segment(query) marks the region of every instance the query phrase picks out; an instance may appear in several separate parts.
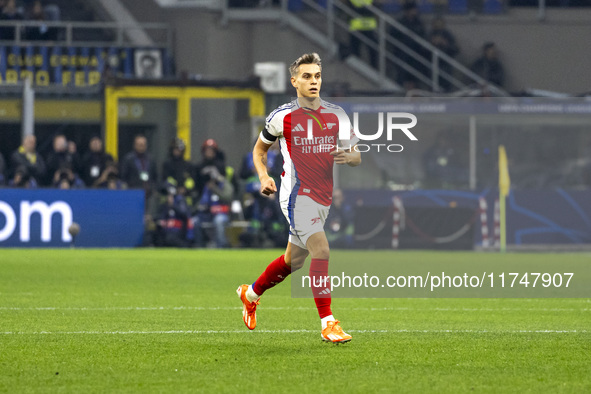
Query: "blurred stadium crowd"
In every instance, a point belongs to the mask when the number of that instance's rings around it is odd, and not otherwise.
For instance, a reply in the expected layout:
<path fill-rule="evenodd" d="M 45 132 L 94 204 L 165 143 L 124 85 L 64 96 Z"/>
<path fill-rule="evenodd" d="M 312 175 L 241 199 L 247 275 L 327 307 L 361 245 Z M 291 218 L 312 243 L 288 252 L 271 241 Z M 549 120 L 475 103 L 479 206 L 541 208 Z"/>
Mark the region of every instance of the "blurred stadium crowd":
<path fill-rule="evenodd" d="M 225 230 L 233 222 L 240 222 L 245 230 L 237 241 L 243 246 L 279 245 L 283 242 L 284 220 L 275 197 L 268 198 L 259 194 L 259 184 L 252 162 L 251 152 L 244 157 L 242 168 L 236 169 L 226 164 L 224 152 L 213 139 L 207 139 L 202 146 L 202 160 L 197 163 L 192 163 L 184 159 L 185 143 L 176 137 L 170 144 L 168 158 L 159 169 L 149 152 L 147 138 L 142 135 L 136 135 L 133 142 L 133 148 L 118 164 L 112 156 L 104 151 L 102 138 L 96 136 L 91 139 L 87 150 L 81 155 L 74 141 L 68 141 L 62 133 L 53 137 L 52 149 L 45 155 L 38 153 L 36 136 L 25 136 L 21 146 L 6 160 L 0 153 L 0 187 L 31 189 L 41 188 L 74 189 L 92 188 L 113 190 L 134 189 L 144 189 L 146 205 L 146 245 L 186 247 L 193 246 L 209 246 L 226 247 L 230 245 Z M 272 175 L 278 177 L 281 173 L 282 159 L 276 150 L 268 156 Z"/>
<path fill-rule="evenodd" d="M 40 0 L 25 0 L 19 3 L 15 0 L 0 0 L 0 21 L 32 21 L 36 22 L 53 21 L 59 21 L 61 18 L 60 8 L 54 4 L 46 4 Z M 51 40 L 56 40 L 58 35 L 58 30 L 43 24 L 35 26 L 28 26 L 21 31 L 21 37 L 28 41 Z M 16 30 L 12 27 L 0 27 L 0 39 L 5 40 L 14 40 Z"/>
<path fill-rule="evenodd" d="M 74 189 L 106 189 L 111 190 L 140 189 L 144 191 L 146 204 L 146 246 L 201 247 L 226 247 L 239 245 L 243 247 L 283 246 L 288 230 L 276 196 L 264 196 L 259 191 L 260 185 L 252 160 L 252 153 L 246 153 L 239 170 L 227 165 L 224 152 L 214 139 L 207 139 L 202 144 L 200 161 L 194 163 L 184 159 L 185 143 L 177 137 L 170 142 L 168 158 L 159 168 L 148 150 L 147 138 L 142 135 L 135 135 L 132 150 L 118 163 L 103 148 L 103 141 L 97 136 L 93 137 L 86 152 L 81 155 L 75 143 L 67 140 L 62 133 L 54 137 L 51 151 L 42 156 L 36 149 L 36 136 L 26 136 L 19 147 L 6 161 L 0 153 L 0 187 L 31 189 L 41 188 Z M 328 221 L 329 237 L 342 247 L 352 246 L 353 218 L 351 207 L 344 203 L 342 191 L 336 189 L 331 216 Z M 283 161 L 279 151 L 274 147 L 268 154 L 269 172 L 280 186 Z"/>
<path fill-rule="evenodd" d="M 377 44 L 379 27 L 374 14 L 368 7 L 372 6 L 394 17 L 413 37 L 396 29 L 390 28 L 389 35 L 418 56 L 413 56 L 388 44 L 388 51 L 394 54 L 401 60 L 428 78 L 432 70 L 426 64 L 431 61 L 431 54 L 417 39 L 426 41 L 445 54 L 454 59 L 459 53 L 460 47 L 454 35 L 447 27 L 444 15 L 454 8 L 454 1 L 442 2 L 439 10 L 437 2 L 428 2 L 389 0 L 344 0 L 358 16 L 353 17 L 344 13 L 339 17 L 349 20 L 349 32 L 360 32 L 368 41 Z M 487 42 L 482 44 L 482 51 L 470 66 L 471 70 L 487 81 L 500 87 L 504 85 L 505 70 L 498 56 L 498 49 L 494 42 Z M 351 34 L 339 43 L 339 54 L 342 61 L 351 54 L 364 59 L 374 68 L 378 69 L 378 54 L 375 47 L 371 47 L 355 34 Z M 399 66 L 392 66 L 386 73 L 395 80 L 407 91 L 427 88 L 411 73 Z M 233 7 L 271 7 L 280 5 L 280 1 L 256 0 L 232 0 L 228 3 Z M 498 14 L 504 8 L 504 1 L 488 1 L 479 12 Z M 439 77 L 440 92 L 449 92 L 455 90 L 447 78 Z M 452 70 L 451 64 L 440 60 L 441 71 L 450 74 Z M 289 7 L 296 12 L 301 11 L 301 1 L 289 2 Z M 429 23 L 426 23 L 421 14 L 422 10 L 434 14 Z M 318 1 L 319 6 L 327 6 L 326 1 Z"/>

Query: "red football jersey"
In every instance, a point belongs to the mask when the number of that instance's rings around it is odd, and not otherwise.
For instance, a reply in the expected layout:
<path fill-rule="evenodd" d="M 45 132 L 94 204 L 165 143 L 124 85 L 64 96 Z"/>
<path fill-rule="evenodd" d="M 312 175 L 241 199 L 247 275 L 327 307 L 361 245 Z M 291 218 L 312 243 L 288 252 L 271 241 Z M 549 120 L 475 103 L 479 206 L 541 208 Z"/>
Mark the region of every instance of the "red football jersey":
<path fill-rule="evenodd" d="M 317 203 L 327 206 L 331 205 L 333 186 L 333 172 L 334 158 L 329 154 L 339 146 L 339 119 L 347 116 L 342 108 L 322 100 L 319 108 L 315 110 L 300 106 L 297 100 L 293 102 L 280 106 L 267 117 L 265 128 L 259 137 L 266 143 L 271 144 L 278 138 L 284 160 L 282 182 L 282 196 L 289 196 L 291 202 L 295 195 L 307 195 Z M 349 139 L 341 142 L 347 147 L 355 145 L 358 140 L 349 127 Z"/>

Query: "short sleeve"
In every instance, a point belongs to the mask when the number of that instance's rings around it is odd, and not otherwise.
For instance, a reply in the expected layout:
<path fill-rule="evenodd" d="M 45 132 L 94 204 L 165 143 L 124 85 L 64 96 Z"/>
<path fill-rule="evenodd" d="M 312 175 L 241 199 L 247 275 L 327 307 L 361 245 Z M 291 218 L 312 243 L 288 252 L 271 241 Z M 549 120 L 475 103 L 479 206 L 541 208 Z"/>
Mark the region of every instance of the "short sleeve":
<path fill-rule="evenodd" d="M 270 114 L 266 119 L 265 128 L 261 131 L 260 135 L 260 139 L 265 143 L 269 145 L 273 144 L 277 139 L 283 135 L 283 128 L 282 126 L 284 115 L 285 110 L 281 111 L 277 109 Z"/>

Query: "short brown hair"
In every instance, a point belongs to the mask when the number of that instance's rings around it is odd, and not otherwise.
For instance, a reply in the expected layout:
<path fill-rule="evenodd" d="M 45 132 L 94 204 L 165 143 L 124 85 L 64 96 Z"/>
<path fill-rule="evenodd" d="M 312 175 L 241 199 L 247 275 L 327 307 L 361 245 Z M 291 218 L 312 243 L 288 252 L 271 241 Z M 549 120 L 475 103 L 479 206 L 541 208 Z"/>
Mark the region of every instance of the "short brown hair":
<path fill-rule="evenodd" d="M 296 77 L 299 71 L 299 66 L 303 64 L 317 64 L 320 68 L 322 70 L 321 58 L 318 54 L 314 52 L 315 53 L 308 53 L 301 56 L 297 59 L 290 65 L 289 70 L 291 77 Z"/>

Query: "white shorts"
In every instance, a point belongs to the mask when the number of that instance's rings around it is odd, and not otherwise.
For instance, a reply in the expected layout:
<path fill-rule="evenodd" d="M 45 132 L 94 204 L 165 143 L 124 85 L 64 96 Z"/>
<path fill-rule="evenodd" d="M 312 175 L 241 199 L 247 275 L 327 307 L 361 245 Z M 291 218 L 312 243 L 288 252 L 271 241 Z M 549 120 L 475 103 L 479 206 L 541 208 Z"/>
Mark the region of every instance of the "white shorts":
<path fill-rule="evenodd" d="M 289 242 L 303 249 L 307 250 L 306 243 L 310 236 L 319 232 L 324 232 L 324 225 L 329 212 L 330 207 L 320 204 L 316 202 L 308 196 L 296 195 L 295 200 L 290 204 L 289 198 L 282 198 L 280 202 L 282 211 L 290 226 Z"/>

